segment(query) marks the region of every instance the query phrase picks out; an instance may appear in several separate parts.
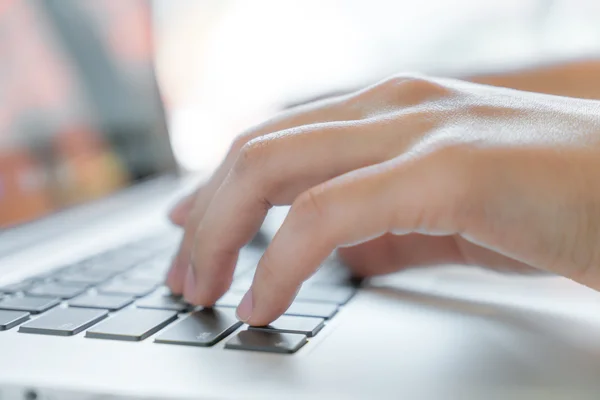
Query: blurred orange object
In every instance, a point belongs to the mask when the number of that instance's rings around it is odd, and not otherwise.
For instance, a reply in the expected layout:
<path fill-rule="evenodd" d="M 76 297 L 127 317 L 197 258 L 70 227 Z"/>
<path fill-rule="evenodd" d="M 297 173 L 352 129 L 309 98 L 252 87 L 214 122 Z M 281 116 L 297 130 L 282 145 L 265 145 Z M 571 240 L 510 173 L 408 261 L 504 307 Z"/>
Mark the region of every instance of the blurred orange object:
<path fill-rule="evenodd" d="M 53 210 L 54 206 L 51 194 L 46 183 L 46 176 L 43 169 L 25 149 L 11 149 L 11 152 L 0 152 L 0 226 L 5 227 L 41 216 Z"/>
<path fill-rule="evenodd" d="M 142 100 L 153 95 L 150 83 L 154 83 L 150 5 L 147 0 L 110 0 L 82 2 L 75 0 L 57 2 L 0 0 L 0 94 L 0 227 L 32 220 L 72 205 L 101 197 L 131 184 L 137 172 L 135 163 L 128 159 L 129 153 L 118 148 L 119 143 L 108 129 L 118 125 L 120 138 L 130 134 L 127 129 L 137 130 L 136 123 L 152 125 L 153 110 Z M 67 39 L 72 36 L 67 29 L 81 29 L 83 45 L 76 46 Z M 94 61 L 91 68 L 85 61 L 105 51 L 106 65 Z M 138 96 L 140 105 L 131 105 Z M 58 14 L 54 7 L 60 7 Z"/>
<path fill-rule="evenodd" d="M 97 133 L 83 126 L 73 126 L 57 134 L 54 138 L 54 144 L 57 161 L 59 160 L 57 177 L 59 181 L 54 183 L 60 190 L 61 204 L 69 205 L 103 196 L 127 185 L 129 177 L 124 166 L 114 152 L 100 140 Z"/>

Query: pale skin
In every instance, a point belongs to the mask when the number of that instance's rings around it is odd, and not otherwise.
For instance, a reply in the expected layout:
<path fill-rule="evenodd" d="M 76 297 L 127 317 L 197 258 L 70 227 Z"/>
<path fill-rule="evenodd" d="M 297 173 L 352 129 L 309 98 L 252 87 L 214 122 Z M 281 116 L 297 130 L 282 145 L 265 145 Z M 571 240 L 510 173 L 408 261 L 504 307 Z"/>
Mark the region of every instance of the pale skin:
<path fill-rule="evenodd" d="M 600 65 L 588 61 L 589 77 L 579 69 L 579 77 L 588 81 L 560 86 L 555 81 L 573 68 L 582 68 L 582 63 L 511 74 L 471 78 L 477 82 L 574 97 L 562 97 L 502 88 L 457 80 L 397 75 L 360 91 L 289 110 L 237 137 L 226 158 L 207 183 L 173 209 L 171 219 L 185 228 L 184 240 L 167 277 L 168 287 L 195 305 L 211 306 L 228 290 L 240 248 L 252 240 L 272 205 L 291 205 L 290 212 L 259 263 L 252 286 L 237 309 L 238 318 L 252 325 L 266 325 L 285 312 L 302 283 L 314 273 L 325 258 L 335 249 L 356 275 L 368 276 L 387 273 L 410 267 L 460 263 L 502 271 L 527 272 L 544 271 L 561 275 L 600 291 L 600 100 Z"/>

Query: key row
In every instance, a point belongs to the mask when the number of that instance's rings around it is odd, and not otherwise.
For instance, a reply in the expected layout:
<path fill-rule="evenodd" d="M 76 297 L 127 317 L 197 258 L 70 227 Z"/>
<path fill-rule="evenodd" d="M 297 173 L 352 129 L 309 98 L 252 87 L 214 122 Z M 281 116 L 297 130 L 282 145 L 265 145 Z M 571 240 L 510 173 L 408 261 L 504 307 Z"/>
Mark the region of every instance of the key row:
<path fill-rule="evenodd" d="M 104 309 L 114 312 L 123 308 L 135 302 L 138 308 L 161 309 L 182 312 L 187 311 L 194 307 L 184 302 L 180 297 L 171 296 L 167 288 L 152 286 L 155 290 L 147 296 L 148 287 L 143 290 L 145 297 L 136 296 L 137 285 L 128 288 L 124 287 L 122 291 L 95 291 L 83 293 L 72 299 L 68 300 L 68 305 L 72 307 Z M 320 288 L 310 287 L 300 290 L 296 299 L 285 313 L 287 315 L 318 317 L 328 319 L 333 317 L 338 310 L 338 306 L 346 303 L 355 293 L 355 288 Z M 44 312 L 60 304 L 64 297 L 58 296 L 30 295 L 10 295 L 0 299 L 0 309 L 30 312 L 36 314 Z M 237 307 L 243 296 L 242 292 L 231 291 L 225 294 L 215 305 L 222 307 Z"/>
<path fill-rule="evenodd" d="M 36 289 L 40 284 L 53 283 L 66 286 L 70 285 L 93 286 L 106 282 L 120 274 L 127 279 L 154 281 L 159 282 L 166 272 L 176 245 L 179 241 L 179 235 L 169 234 L 168 236 L 163 234 L 147 238 L 121 246 L 61 268 L 22 281 L 0 287 L 0 292 L 11 294 L 30 291 L 43 291 L 43 289 Z M 133 270 L 130 277 L 128 270 Z"/>
<path fill-rule="evenodd" d="M 201 309 L 179 319 L 176 312 L 168 311 L 131 308 L 109 318 L 108 310 L 65 308 L 57 308 L 36 319 L 29 321 L 30 313 L 0 310 L 0 330 L 10 329 L 20 324 L 19 332 L 23 333 L 62 336 L 72 336 L 85 331 L 86 338 L 128 341 L 142 341 L 162 330 L 173 322 L 174 324 L 155 338 L 155 343 L 205 347 L 213 346 L 231 334 L 243 325 L 238 321 L 233 310 L 229 308 Z M 282 353 L 294 353 L 307 342 L 306 338 L 315 336 L 324 326 L 325 319 L 317 318 L 282 316 L 270 325 L 263 327 L 248 327 L 246 331 L 241 331 L 225 345 L 226 348 Z"/>

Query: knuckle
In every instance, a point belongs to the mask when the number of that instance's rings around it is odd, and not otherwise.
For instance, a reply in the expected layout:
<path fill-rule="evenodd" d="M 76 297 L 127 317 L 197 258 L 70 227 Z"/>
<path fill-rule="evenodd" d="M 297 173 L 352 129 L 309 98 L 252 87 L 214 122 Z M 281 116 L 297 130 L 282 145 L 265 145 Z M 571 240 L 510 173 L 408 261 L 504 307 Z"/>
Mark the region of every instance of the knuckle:
<path fill-rule="evenodd" d="M 394 87 L 394 98 L 399 99 L 402 103 L 415 104 L 427 101 L 432 101 L 449 97 L 453 94 L 453 90 L 439 81 L 421 77 L 411 77 L 405 79 L 399 84 Z"/>
<path fill-rule="evenodd" d="M 345 98 L 343 103 L 345 108 L 354 108 L 363 110 L 363 114 L 369 115 L 378 109 L 380 105 L 409 106 L 451 98 L 456 98 L 460 91 L 460 88 L 454 86 L 448 81 L 417 75 L 400 74 L 392 76 L 363 90 L 357 92 Z"/>
<path fill-rule="evenodd" d="M 313 187 L 300 195 L 294 202 L 292 206 L 291 212 L 296 216 L 298 220 L 312 225 L 318 221 L 323 221 L 326 216 L 325 206 L 321 196 L 322 191 Z"/>
<path fill-rule="evenodd" d="M 265 163 L 270 151 L 269 141 L 262 138 L 256 138 L 244 144 L 240 149 L 236 160 L 232 170 L 237 175 L 245 175 L 260 168 Z"/>
<path fill-rule="evenodd" d="M 383 90 L 391 92 L 400 90 L 401 88 L 404 89 L 408 84 L 412 84 L 416 86 L 421 83 L 425 86 L 426 79 L 415 75 L 405 74 L 400 75 L 395 75 L 385 79 L 378 86 Z"/>
<path fill-rule="evenodd" d="M 246 134 L 241 134 L 236 137 L 233 141 L 231 145 L 229 150 L 229 154 L 238 154 L 247 143 L 253 139 L 254 138 L 250 135 Z"/>
<path fill-rule="evenodd" d="M 406 75 L 399 75 L 388 78 L 374 87 L 375 94 L 384 98 L 393 104 L 410 105 L 436 100 L 449 97 L 453 94 L 453 90 L 447 85 L 437 80 L 422 76 Z"/>
<path fill-rule="evenodd" d="M 407 78 L 399 76 L 393 76 L 357 92 L 347 100 L 350 104 L 359 107 L 363 105 L 363 103 L 369 104 L 373 103 L 378 103 L 382 101 L 390 100 L 393 94 L 398 92 L 400 87 Z"/>

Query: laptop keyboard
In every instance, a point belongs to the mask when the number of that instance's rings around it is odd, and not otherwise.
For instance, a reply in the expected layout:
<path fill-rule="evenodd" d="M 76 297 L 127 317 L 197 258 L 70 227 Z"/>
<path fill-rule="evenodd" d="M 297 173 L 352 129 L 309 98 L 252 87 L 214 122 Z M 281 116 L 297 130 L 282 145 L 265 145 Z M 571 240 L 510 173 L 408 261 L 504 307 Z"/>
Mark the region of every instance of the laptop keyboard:
<path fill-rule="evenodd" d="M 284 315 L 267 327 L 248 327 L 236 319 L 235 310 L 245 292 L 250 286 L 256 265 L 261 253 L 258 249 L 247 248 L 249 256 L 240 257 L 231 289 L 211 308 L 194 307 L 169 292 L 163 282 L 179 240 L 179 235 L 161 235 L 144 239 L 103 253 L 51 272 L 8 285 L 0 287 L 0 331 L 15 329 L 24 334 L 71 336 L 81 334 L 90 339 L 130 341 L 142 341 L 154 336 L 153 341 L 158 344 L 210 347 L 225 340 L 225 349 L 254 351 L 285 354 L 294 353 L 308 343 L 308 339 L 327 329 L 327 323 L 355 294 L 357 283 L 350 279 L 346 270 L 335 262 L 328 262 L 304 284 L 296 299 Z"/>

